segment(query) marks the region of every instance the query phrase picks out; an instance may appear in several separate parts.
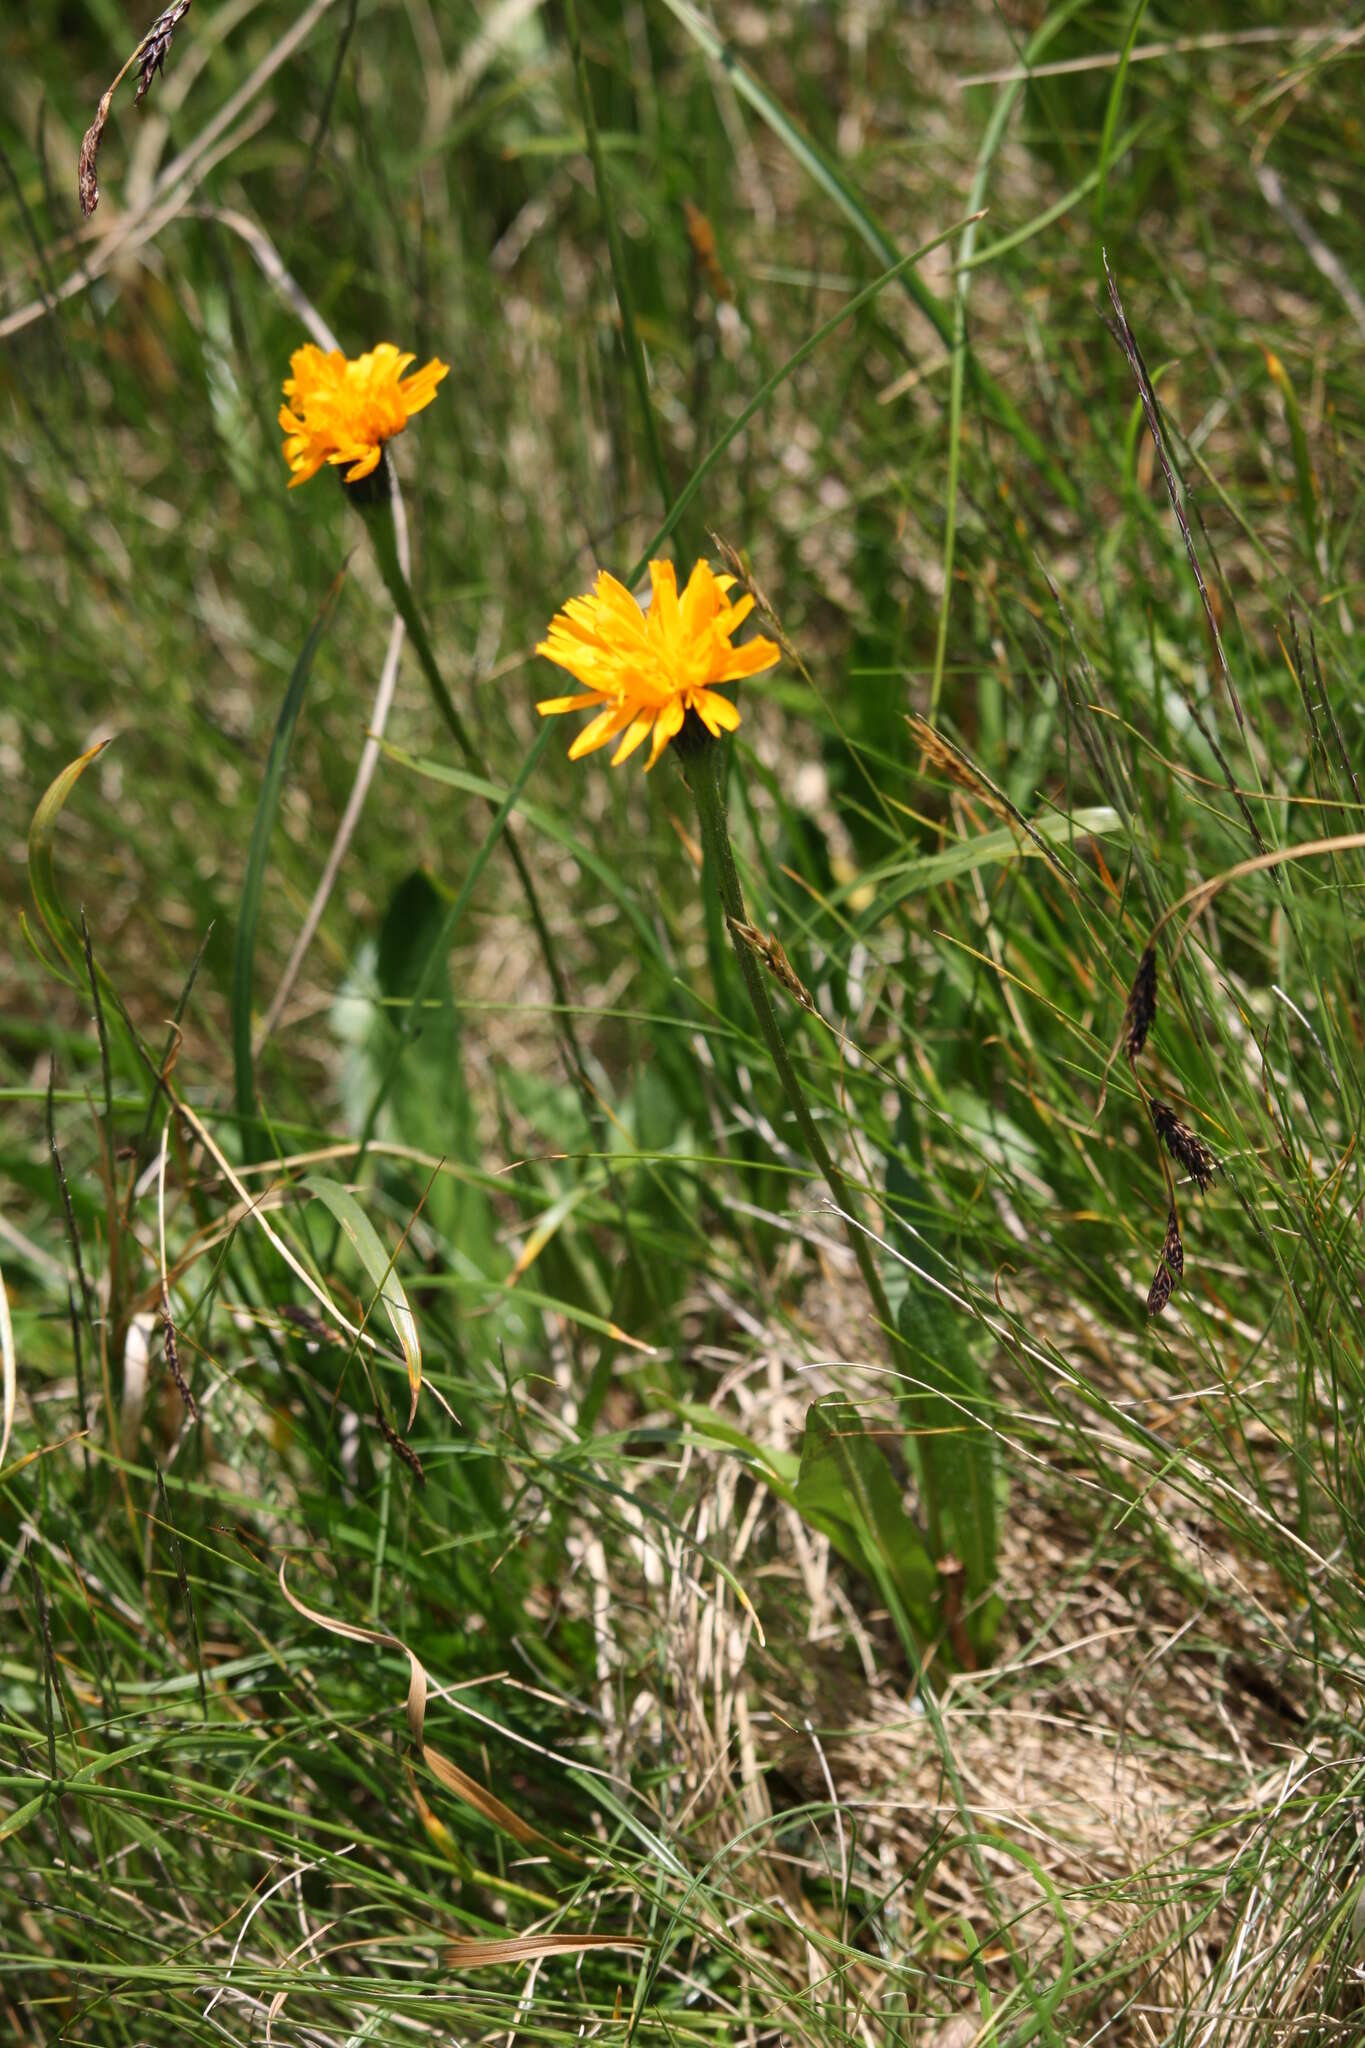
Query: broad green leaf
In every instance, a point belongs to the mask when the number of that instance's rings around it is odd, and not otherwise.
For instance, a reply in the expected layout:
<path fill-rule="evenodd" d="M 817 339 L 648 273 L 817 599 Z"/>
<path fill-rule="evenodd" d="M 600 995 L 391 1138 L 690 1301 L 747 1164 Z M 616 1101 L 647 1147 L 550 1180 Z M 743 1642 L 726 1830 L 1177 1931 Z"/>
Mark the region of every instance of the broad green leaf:
<path fill-rule="evenodd" d="M 385 1309 L 401 1347 L 406 1365 L 411 1393 L 410 1423 L 415 1413 L 421 1381 L 422 1357 L 417 1327 L 405 1291 L 393 1268 L 395 1256 L 387 1253 L 367 1215 L 347 1188 L 323 1175 L 307 1175 L 302 1184 L 328 1207 L 350 1242 Z"/>
<path fill-rule="evenodd" d="M 902 1390 L 901 1407 L 908 1430 L 914 1435 L 921 1471 L 931 1476 L 945 1554 L 955 1555 L 964 1566 L 968 1637 L 977 1652 L 986 1652 L 998 1626 L 1001 1604 L 990 1595 L 995 1579 L 997 1527 L 994 1441 L 987 1422 L 988 1392 L 981 1369 L 966 1339 L 960 1314 L 947 1299 L 913 1277 L 898 1311 L 897 1324 L 907 1352 L 911 1382 Z"/>
<path fill-rule="evenodd" d="M 852 1404 L 840 1395 L 815 1402 L 808 1411 L 795 1492 L 797 1509 L 809 1524 L 827 1534 L 844 1555 L 854 1555 L 882 1593 L 899 1627 L 924 1644 L 935 1634 L 936 1567 L 920 1531 L 905 1508 L 900 1487 L 879 1444 L 864 1428 Z"/>

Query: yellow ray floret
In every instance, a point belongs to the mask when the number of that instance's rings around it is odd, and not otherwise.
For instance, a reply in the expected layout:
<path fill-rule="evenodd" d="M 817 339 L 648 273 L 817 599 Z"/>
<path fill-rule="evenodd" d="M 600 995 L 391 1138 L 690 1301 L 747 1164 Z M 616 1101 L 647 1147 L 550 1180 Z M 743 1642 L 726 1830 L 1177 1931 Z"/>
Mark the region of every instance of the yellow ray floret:
<path fill-rule="evenodd" d="M 430 403 L 450 367 L 435 358 L 414 374 L 403 375 L 416 356 L 385 342 L 355 359 L 308 344 L 294 351 L 278 418 L 285 435 L 284 455 L 291 472 L 290 489 L 312 478 L 325 463 L 348 466 L 344 480 L 349 484 L 360 480 L 377 468 L 385 442 L 404 430 L 409 418 Z"/>
<path fill-rule="evenodd" d="M 612 765 L 621 763 L 653 734 L 648 769 L 682 728 L 687 712 L 694 712 L 714 738 L 741 723 L 737 705 L 712 687 L 763 672 L 781 659 L 777 644 L 760 637 L 734 647 L 733 636 L 754 607 L 751 595 L 729 602 L 734 577 L 715 574 L 704 560 L 698 560 L 680 596 L 672 563 L 655 560 L 648 565 L 653 595 L 646 613 L 627 589 L 606 571 L 599 572 L 594 592 L 570 600 L 554 618 L 537 652 L 568 671 L 584 688 L 578 693 L 539 702 L 542 716 L 592 707 L 597 712 L 570 746 L 571 760 L 618 739 Z"/>

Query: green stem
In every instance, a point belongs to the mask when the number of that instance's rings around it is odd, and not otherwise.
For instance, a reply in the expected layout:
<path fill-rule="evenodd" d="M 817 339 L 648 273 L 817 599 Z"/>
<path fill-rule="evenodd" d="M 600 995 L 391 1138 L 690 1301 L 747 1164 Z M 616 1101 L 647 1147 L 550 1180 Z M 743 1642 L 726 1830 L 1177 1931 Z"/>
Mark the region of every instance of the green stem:
<path fill-rule="evenodd" d="M 378 503 L 358 503 L 390 596 L 402 620 L 436 705 L 468 768 L 486 782 L 493 778 L 471 736 L 445 682 L 410 585 L 399 560 L 391 508 L 386 494 Z M 502 820 L 502 834 L 526 902 L 553 989 L 556 1028 L 560 1033 L 570 1070 L 594 1129 L 600 1114 L 574 1030 L 569 988 L 560 968 L 554 943 L 546 922 L 531 873 L 509 820 Z M 499 805 L 490 799 L 489 808 L 497 815 Z"/>

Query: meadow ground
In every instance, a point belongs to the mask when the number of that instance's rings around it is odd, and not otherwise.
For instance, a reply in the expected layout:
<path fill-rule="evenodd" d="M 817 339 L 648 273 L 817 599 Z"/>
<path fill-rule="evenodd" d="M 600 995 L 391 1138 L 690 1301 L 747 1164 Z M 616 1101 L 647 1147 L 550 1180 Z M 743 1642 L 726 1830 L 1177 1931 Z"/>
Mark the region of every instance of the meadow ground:
<path fill-rule="evenodd" d="M 0 675 L 5 997 L 0 1025 L 0 2033 L 26 2043 L 640 2043 L 642 2048 L 1345 2043 L 1365 2036 L 1365 1308 L 1359 1223 L 1365 1190 L 1365 438 L 1365 17 L 1352 8 L 903 0 L 693 6 L 690 0 L 194 0 L 124 78 L 78 207 L 81 136 L 149 20 L 124 0 L 25 0 L 0 26 Z M 532 650 L 600 567 L 639 590 L 650 559 L 733 571 L 781 660 L 729 688 L 739 731 L 623 763 L 566 755 L 587 714 L 536 717 L 570 682 Z M 331 337 L 352 358 L 384 341 L 452 366 L 360 503 L 329 468 L 291 491 L 276 418 L 293 351 Z"/>

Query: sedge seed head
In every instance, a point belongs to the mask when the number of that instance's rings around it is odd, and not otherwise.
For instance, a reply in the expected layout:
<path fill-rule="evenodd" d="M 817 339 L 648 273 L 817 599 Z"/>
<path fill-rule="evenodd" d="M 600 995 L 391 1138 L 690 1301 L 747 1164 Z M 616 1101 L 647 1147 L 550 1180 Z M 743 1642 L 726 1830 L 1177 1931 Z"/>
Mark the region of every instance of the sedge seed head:
<path fill-rule="evenodd" d="M 1160 1314 L 1168 1304 L 1177 1280 L 1184 1276 L 1184 1253 L 1177 1214 L 1173 1206 L 1168 1214 L 1166 1233 L 1157 1267 L 1147 1299 L 1147 1311 L 1150 1317 Z"/>
<path fill-rule="evenodd" d="M 1135 1062 L 1141 1055 L 1156 1014 L 1157 1002 L 1157 964 L 1155 950 L 1149 945 L 1143 952 L 1127 999 L 1124 1024 L 1124 1043 L 1130 1062 Z"/>
<path fill-rule="evenodd" d="M 1169 1154 L 1184 1168 L 1197 1185 L 1201 1193 L 1206 1193 L 1219 1162 L 1208 1146 L 1190 1127 L 1184 1124 L 1169 1105 L 1154 1098 L 1149 1105 L 1152 1119 L 1159 1138 Z"/>

